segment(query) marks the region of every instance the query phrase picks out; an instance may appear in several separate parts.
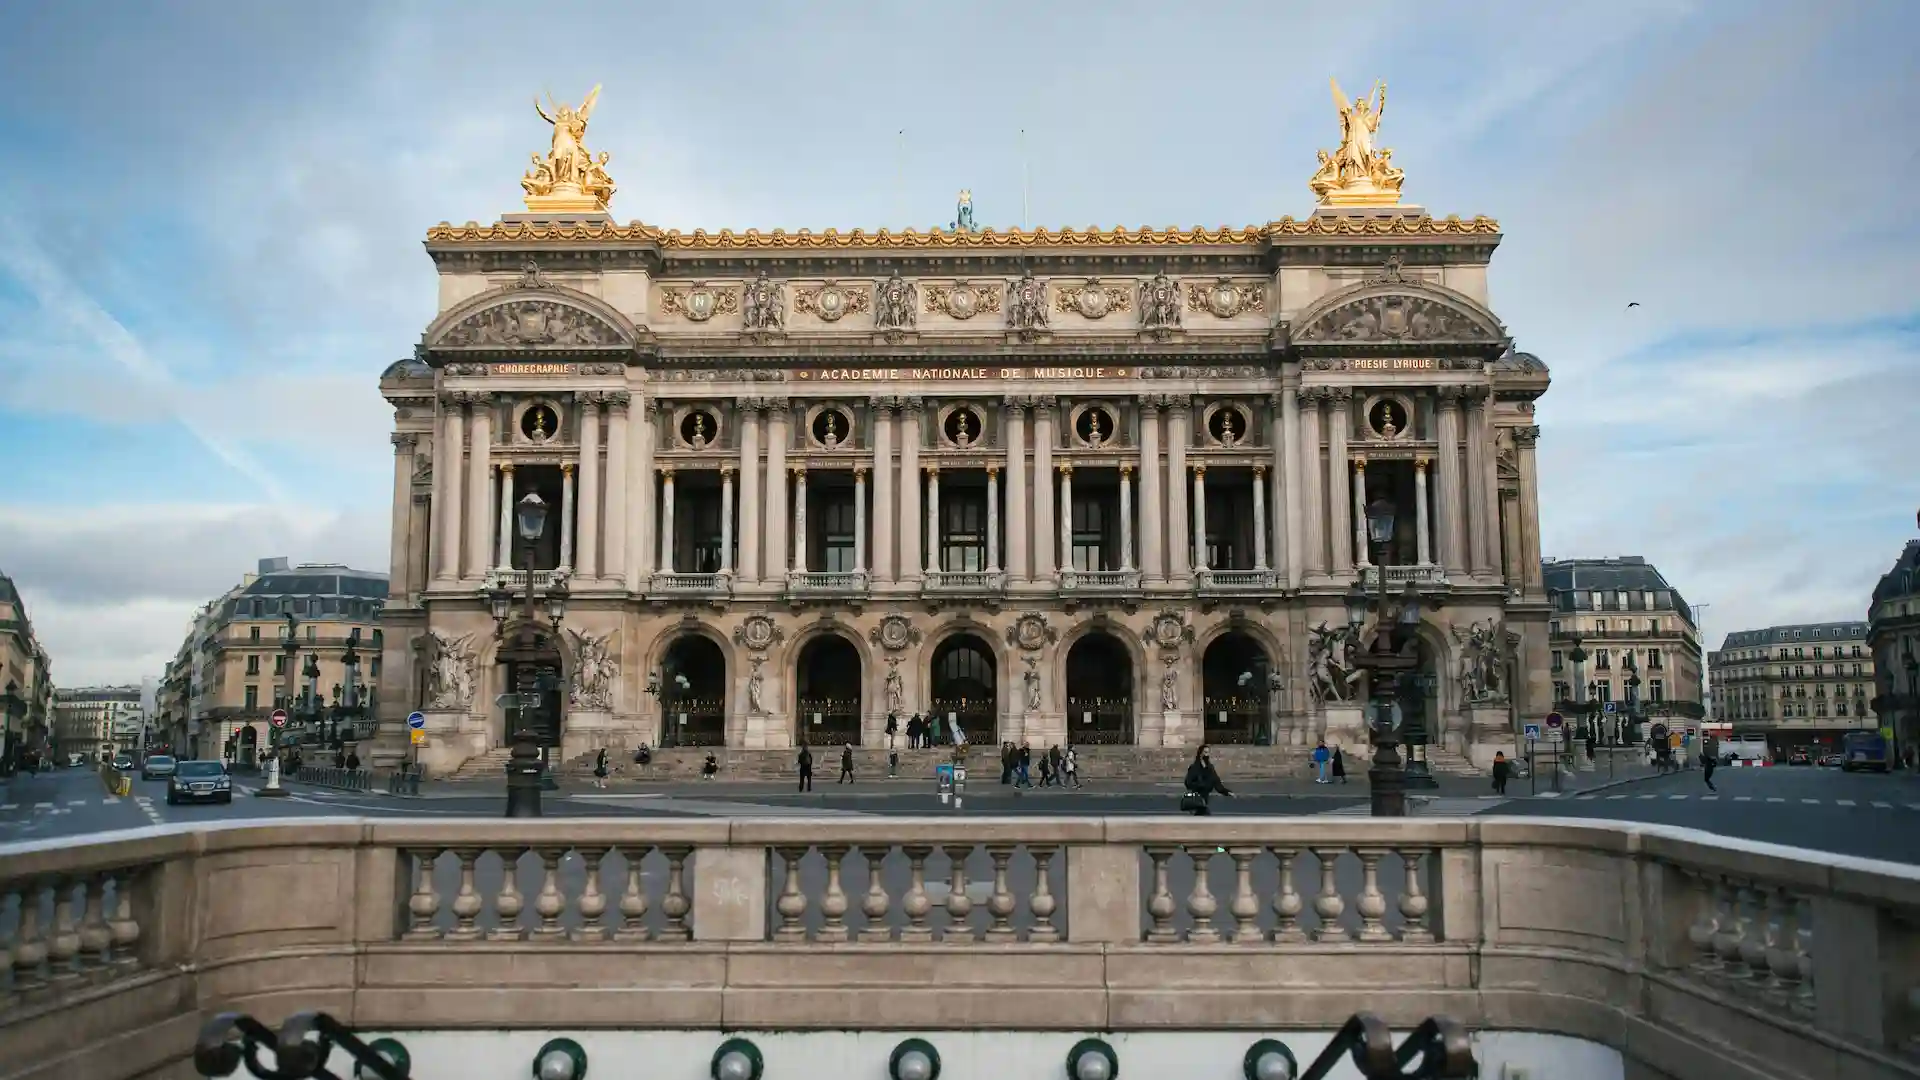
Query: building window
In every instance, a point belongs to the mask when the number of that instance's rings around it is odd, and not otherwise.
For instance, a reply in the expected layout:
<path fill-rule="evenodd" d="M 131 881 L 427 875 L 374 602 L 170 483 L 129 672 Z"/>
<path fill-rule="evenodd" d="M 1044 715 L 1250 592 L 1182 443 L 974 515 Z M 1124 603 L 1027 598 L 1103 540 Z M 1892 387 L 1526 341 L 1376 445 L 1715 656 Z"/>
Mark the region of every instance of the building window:
<path fill-rule="evenodd" d="M 260 657 L 257 655 L 250 655 L 246 657 L 246 674 L 250 676 L 257 676 L 260 672 Z"/>
<path fill-rule="evenodd" d="M 1561 624 L 1558 620 L 1550 621 L 1550 634 L 1556 636 L 1562 634 L 1562 629 Z"/>
<path fill-rule="evenodd" d="M 261 641 L 261 628 L 258 626 L 253 626 L 249 628 L 249 640 L 255 642 Z"/>
<path fill-rule="evenodd" d="M 1550 668 L 1552 672 L 1559 672 L 1564 669 L 1563 654 L 1560 650 L 1553 650 L 1550 654 Z"/>
<path fill-rule="evenodd" d="M 244 689 L 244 707 L 249 710 L 253 710 L 258 708 L 258 687 L 255 685 L 247 685 Z"/>
<path fill-rule="evenodd" d="M 1096 571 L 1112 569 L 1107 562 L 1104 539 L 1107 531 L 1107 507 L 1105 501 L 1092 492 L 1076 491 L 1071 510 L 1072 566 L 1079 571 Z"/>
<path fill-rule="evenodd" d="M 941 513 L 945 520 L 943 529 L 941 567 L 948 572 L 979 572 L 985 570 L 985 528 L 986 508 L 984 490 L 962 488 L 951 493 L 942 492 Z"/>
<path fill-rule="evenodd" d="M 1844 701 L 1838 701 L 1835 706 L 1835 714 L 1839 717 L 1846 717 L 1848 714 L 1848 704 Z"/>
<path fill-rule="evenodd" d="M 1613 700 L 1612 684 L 1610 680 L 1599 680 L 1595 685 L 1596 695 L 1595 700 L 1605 703 Z"/>
<path fill-rule="evenodd" d="M 1597 619 L 1595 622 L 1595 628 L 1597 633 L 1604 634 L 1608 632 L 1608 621 L 1604 619 Z"/>
<path fill-rule="evenodd" d="M 274 657 L 273 672 L 275 676 L 284 676 L 287 657 L 283 654 L 279 654 Z"/>
<path fill-rule="evenodd" d="M 1664 684 L 1662 679 L 1657 678 L 1649 680 L 1649 700 L 1653 702 L 1661 702 L 1665 701 L 1664 690 Z"/>
<path fill-rule="evenodd" d="M 1648 668 L 1651 670 L 1664 670 L 1663 651 L 1659 649 L 1648 649 Z"/>
<path fill-rule="evenodd" d="M 308 643 L 313 643 L 316 639 L 316 628 L 309 624 L 306 628 L 306 639 Z"/>
<path fill-rule="evenodd" d="M 1595 650 L 1594 656 L 1595 658 L 1595 669 L 1603 671 L 1610 670 L 1610 651 L 1605 649 Z"/>
<path fill-rule="evenodd" d="M 1556 681 L 1554 684 L 1554 693 L 1556 701 L 1568 701 L 1572 700 L 1569 684 L 1563 681 Z"/>
<path fill-rule="evenodd" d="M 834 573 L 848 573 L 858 569 L 855 564 L 855 507 L 851 491 L 823 492 L 822 495 L 838 496 L 822 499 L 821 513 L 822 521 L 820 564 L 822 571 Z"/>
<path fill-rule="evenodd" d="M 1656 618 L 1648 619 L 1649 631 L 1656 634 L 1660 632 L 1660 620 Z"/>

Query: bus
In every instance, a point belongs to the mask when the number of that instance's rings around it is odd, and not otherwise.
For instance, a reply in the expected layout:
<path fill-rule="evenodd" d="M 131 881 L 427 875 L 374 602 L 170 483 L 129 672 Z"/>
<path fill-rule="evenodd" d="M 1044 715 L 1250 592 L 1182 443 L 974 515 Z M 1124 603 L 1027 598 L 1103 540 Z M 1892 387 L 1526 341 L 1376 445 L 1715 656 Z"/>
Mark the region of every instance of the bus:
<path fill-rule="evenodd" d="M 1860 769 L 1871 769 L 1883 773 L 1889 771 L 1891 763 L 1889 741 L 1878 731 L 1855 731 L 1844 734 L 1841 741 L 1842 771 L 1850 772 Z"/>

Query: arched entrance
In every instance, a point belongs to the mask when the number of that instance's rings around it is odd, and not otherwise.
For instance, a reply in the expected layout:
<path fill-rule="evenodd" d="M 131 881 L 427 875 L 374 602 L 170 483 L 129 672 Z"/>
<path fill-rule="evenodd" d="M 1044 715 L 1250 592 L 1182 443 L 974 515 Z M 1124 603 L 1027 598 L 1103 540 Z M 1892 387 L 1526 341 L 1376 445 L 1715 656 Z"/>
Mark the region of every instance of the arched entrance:
<path fill-rule="evenodd" d="M 862 687 L 862 663 L 857 649 L 844 638 L 826 633 L 807 642 L 800 650 L 796 665 L 797 708 L 796 713 L 797 741 L 818 745 L 861 744 Z"/>
<path fill-rule="evenodd" d="M 942 720 L 942 731 L 949 731 L 956 721 L 970 741 L 985 743 L 990 732 L 998 743 L 996 680 L 994 655 L 985 643 L 972 634 L 957 634 L 940 643 L 933 653 L 929 680 L 931 712 Z"/>
<path fill-rule="evenodd" d="M 1208 645 L 1201 660 L 1204 739 L 1211 744 L 1271 744 L 1270 660 L 1260 643 L 1244 631 L 1232 630 L 1221 635 Z"/>
<path fill-rule="evenodd" d="M 663 657 L 658 688 L 663 720 L 660 737 L 662 746 L 724 747 L 727 687 L 726 661 L 720 647 L 709 639 L 698 634 L 683 634 L 670 644 Z"/>
<path fill-rule="evenodd" d="M 1067 736 L 1069 743 L 1127 745 L 1135 742 L 1132 694 L 1134 683 L 1131 658 L 1125 646 L 1109 634 L 1097 631 L 1089 633 L 1073 644 L 1066 658 Z"/>
<path fill-rule="evenodd" d="M 259 736 L 258 731 L 253 725 L 249 724 L 239 729 L 232 755 L 241 767 L 253 768 L 257 763 Z"/>
<path fill-rule="evenodd" d="M 517 703 L 502 708 L 499 745 L 511 744 L 514 734 L 523 728 L 535 734 L 542 749 L 542 761 L 547 760 L 551 749 L 560 746 L 566 700 L 567 680 L 563 660 L 551 631 L 542 626 L 522 631 L 510 627 L 498 658 L 503 670 L 503 683 L 506 692 L 518 695 Z"/>

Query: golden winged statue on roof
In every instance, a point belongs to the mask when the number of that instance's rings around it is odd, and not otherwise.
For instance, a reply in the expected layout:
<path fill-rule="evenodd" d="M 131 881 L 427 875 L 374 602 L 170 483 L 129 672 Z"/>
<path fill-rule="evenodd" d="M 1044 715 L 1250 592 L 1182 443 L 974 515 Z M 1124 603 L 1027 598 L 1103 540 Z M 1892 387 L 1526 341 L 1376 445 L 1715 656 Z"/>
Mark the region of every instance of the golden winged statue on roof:
<path fill-rule="evenodd" d="M 522 181 L 528 209 L 535 212 L 604 211 L 615 189 L 605 169 L 611 155 L 603 152 L 596 157 L 583 143 L 588 123 L 602 88 L 597 84 L 578 108 L 552 100 L 551 93 L 544 108 L 537 96 L 534 102 L 537 114 L 552 126 L 551 147 L 547 156 L 532 155 L 532 167 Z"/>
<path fill-rule="evenodd" d="M 1404 173 L 1391 165 L 1392 149 L 1376 148 L 1375 138 L 1386 103 L 1386 85 L 1382 79 L 1368 95 L 1349 101 L 1335 78 L 1329 80 L 1333 99 L 1341 123 L 1342 139 L 1335 152 L 1319 151 L 1320 167 L 1309 183 L 1323 206 L 1390 206 L 1398 204 Z"/>

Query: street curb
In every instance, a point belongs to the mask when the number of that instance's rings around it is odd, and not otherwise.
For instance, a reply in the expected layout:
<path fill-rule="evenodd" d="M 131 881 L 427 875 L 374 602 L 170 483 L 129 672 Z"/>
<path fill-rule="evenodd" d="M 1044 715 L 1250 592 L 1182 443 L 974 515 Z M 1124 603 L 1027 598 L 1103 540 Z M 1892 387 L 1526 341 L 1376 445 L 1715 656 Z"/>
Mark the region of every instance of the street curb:
<path fill-rule="evenodd" d="M 1669 774 L 1656 773 L 1652 775 L 1619 779 L 1602 784 L 1569 792 L 1562 792 L 1558 794 L 1537 794 L 1524 797 L 1529 798 L 1542 798 L 1563 799 L 1574 798 L 1662 777 Z"/>

